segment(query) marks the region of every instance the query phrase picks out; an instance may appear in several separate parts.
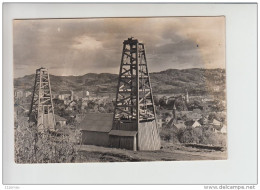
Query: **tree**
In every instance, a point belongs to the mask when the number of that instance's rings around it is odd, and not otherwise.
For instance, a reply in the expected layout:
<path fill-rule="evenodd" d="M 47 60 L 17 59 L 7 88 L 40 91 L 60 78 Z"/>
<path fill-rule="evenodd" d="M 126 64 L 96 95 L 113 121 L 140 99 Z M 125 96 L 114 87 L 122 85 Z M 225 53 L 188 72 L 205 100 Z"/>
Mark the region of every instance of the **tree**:
<path fill-rule="evenodd" d="M 33 123 L 28 124 L 28 122 L 17 122 L 20 124 L 15 127 L 15 163 L 57 163 L 70 162 L 74 162 L 77 156 L 76 141 L 72 139 L 78 139 L 79 133 L 71 133 L 70 136 L 63 134 L 53 134 L 46 132 L 42 134 L 38 133 L 37 130 L 36 125 Z"/>
<path fill-rule="evenodd" d="M 167 97 L 165 96 L 161 97 L 159 100 L 159 104 L 160 106 L 165 107 L 167 104 Z"/>
<path fill-rule="evenodd" d="M 195 127 L 197 128 L 189 127 L 185 127 L 187 128 L 183 128 L 179 129 L 176 135 L 180 143 L 193 143 L 211 145 L 221 146 L 225 146 L 226 144 L 226 136 L 222 134 L 216 133 L 210 130 L 210 127 Z"/>
<path fill-rule="evenodd" d="M 153 96 L 154 104 L 157 106 L 159 106 L 159 100 L 158 96 Z"/>

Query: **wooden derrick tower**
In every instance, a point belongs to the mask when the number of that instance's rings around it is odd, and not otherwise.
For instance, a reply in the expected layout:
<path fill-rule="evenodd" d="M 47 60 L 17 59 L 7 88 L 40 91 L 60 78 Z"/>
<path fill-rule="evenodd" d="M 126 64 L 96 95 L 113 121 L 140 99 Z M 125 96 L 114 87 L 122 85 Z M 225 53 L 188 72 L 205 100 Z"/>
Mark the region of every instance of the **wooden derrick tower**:
<path fill-rule="evenodd" d="M 54 109 L 53 105 L 51 89 L 50 80 L 49 74 L 47 69 L 43 68 L 40 68 L 36 70 L 36 72 L 35 81 L 32 98 L 31 106 L 29 114 L 29 119 L 31 122 L 35 122 L 37 125 L 38 132 L 53 131 L 55 130 L 55 124 Z"/>
<path fill-rule="evenodd" d="M 137 39 L 129 38 L 123 42 L 123 49 L 120 69 L 116 99 L 112 131 L 110 133 L 110 141 L 112 146 L 122 148 L 137 150 L 155 150 L 160 149 L 160 139 L 157 127 L 155 108 L 153 98 L 145 51 L 144 44 L 137 41 Z"/>

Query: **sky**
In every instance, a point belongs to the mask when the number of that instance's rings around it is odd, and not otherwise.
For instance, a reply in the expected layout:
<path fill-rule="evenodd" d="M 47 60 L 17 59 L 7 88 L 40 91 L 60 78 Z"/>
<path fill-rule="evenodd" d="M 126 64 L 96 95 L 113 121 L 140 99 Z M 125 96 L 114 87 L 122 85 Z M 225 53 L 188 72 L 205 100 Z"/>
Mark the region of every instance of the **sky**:
<path fill-rule="evenodd" d="M 87 73 L 113 73 L 118 74 L 120 65 L 123 45 L 123 41 L 130 37 L 134 37 L 145 44 L 146 53 L 149 72 L 157 72 L 169 69 L 204 68 L 225 68 L 225 17 L 175 17 L 141 18 L 118 18 L 60 19 L 13 20 L 13 40 L 14 78 L 21 77 L 25 75 L 33 74 L 37 68 L 44 67 L 48 69 L 50 74 L 66 76 L 69 75 L 83 75 Z"/>

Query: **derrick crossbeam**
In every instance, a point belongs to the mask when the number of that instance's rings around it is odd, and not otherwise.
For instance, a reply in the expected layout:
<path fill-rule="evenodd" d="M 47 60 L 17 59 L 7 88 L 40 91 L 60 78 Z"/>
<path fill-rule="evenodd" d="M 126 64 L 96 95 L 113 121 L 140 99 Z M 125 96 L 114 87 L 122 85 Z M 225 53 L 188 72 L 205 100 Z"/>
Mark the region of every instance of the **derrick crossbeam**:
<path fill-rule="evenodd" d="M 41 68 L 36 70 L 35 81 L 32 98 L 30 111 L 29 112 L 29 117 L 30 121 L 34 122 L 37 124 L 37 128 L 39 132 L 42 132 L 48 130 L 55 130 L 55 123 L 54 109 L 52 99 L 51 87 L 50 82 L 50 78 L 48 72 L 48 70 L 44 68 Z"/>
<path fill-rule="evenodd" d="M 132 119 L 136 119 L 139 121 L 147 120 L 151 120 L 155 119 L 155 112 L 152 94 L 152 92 L 149 74 L 147 66 L 144 44 L 138 42 L 138 40 L 131 38 L 124 41 L 123 46 L 122 56 L 119 75 L 117 93 L 116 99 L 115 108 L 114 120 L 120 120 L 120 118 L 126 119 L 127 118 Z"/>

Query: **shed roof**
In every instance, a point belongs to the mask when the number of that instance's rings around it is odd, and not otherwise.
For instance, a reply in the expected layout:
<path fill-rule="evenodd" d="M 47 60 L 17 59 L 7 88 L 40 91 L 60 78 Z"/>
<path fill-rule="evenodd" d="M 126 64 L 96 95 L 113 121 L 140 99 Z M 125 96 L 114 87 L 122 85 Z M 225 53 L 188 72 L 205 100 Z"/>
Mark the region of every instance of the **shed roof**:
<path fill-rule="evenodd" d="M 80 130 L 92 131 L 101 132 L 109 132 L 112 128 L 113 118 L 113 114 L 109 113 L 90 113 L 86 114 L 85 118 L 81 121 L 80 126 L 79 125 Z"/>
<path fill-rule="evenodd" d="M 111 130 L 109 133 L 109 135 L 118 136 L 135 136 L 137 133 L 137 131 L 131 131 L 117 130 Z"/>

